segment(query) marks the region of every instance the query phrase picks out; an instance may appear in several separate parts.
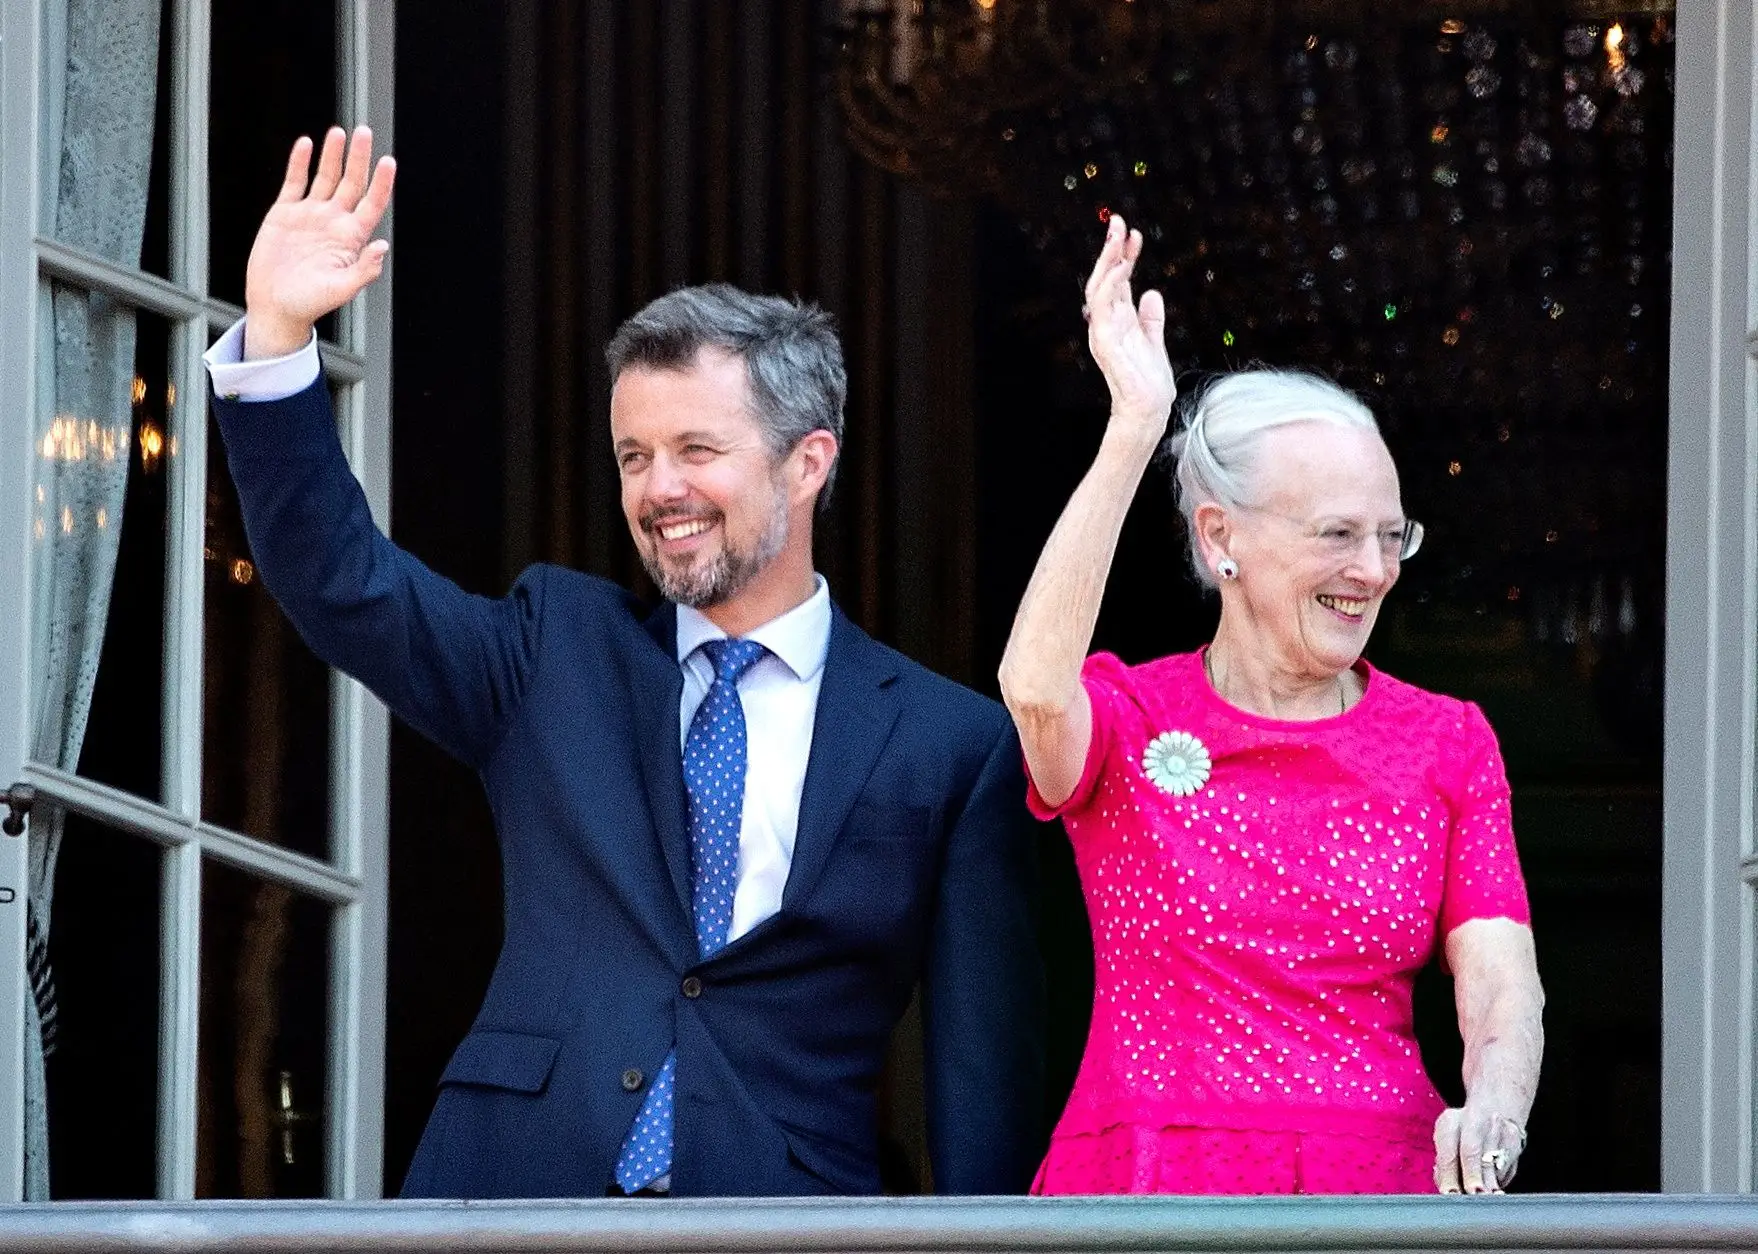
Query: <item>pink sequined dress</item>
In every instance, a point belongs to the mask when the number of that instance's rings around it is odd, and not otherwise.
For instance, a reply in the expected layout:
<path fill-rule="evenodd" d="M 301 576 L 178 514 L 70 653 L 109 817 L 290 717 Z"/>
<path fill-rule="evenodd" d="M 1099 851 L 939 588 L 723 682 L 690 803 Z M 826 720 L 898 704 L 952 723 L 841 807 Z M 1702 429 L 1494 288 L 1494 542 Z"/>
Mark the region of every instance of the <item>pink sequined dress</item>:
<path fill-rule="evenodd" d="M 1031 789 L 1034 812 L 1063 819 L 1074 850 L 1093 931 L 1096 983 L 1091 1031 L 1077 1080 L 1034 1187 L 1039 1194 L 1432 1192 L 1433 1124 L 1445 1105 L 1424 1072 L 1412 1031 L 1412 982 L 1455 926 L 1481 916 L 1530 920 L 1511 830 L 1508 787 L 1495 737 L 1477 706 L 1415 688 L 1362 664 L 1366 692 L 1345 714 L 1306 723 L 1262 718 L 1226 704 L 1210 687 L 1198 652 L 1129 667 L 1110 654 L 1093 655 L 1082 670 L 1095 724 L 1085 772 L 1071 798 L 1052 809 Z"/>

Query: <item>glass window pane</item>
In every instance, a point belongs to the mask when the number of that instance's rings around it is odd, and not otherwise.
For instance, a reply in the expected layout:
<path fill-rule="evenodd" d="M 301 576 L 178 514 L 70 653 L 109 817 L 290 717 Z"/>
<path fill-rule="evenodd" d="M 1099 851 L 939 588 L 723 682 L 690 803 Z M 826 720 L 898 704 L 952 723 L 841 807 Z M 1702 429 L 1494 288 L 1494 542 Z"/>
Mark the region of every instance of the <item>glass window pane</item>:
<path fill-rule="evenodd" d="M 160 57 L 170 25 L 168 0 L 47 0 L 42 9 L 41 135 L 38 209 L 41 234 L 132 269 L 140 265 L 156 150 L 161 148 L 168 112 L 160 106 L 169 77 Z M 158 236 L 151 251 L 163 266 L 163 214 L 154 221 Z"/>
<path fill-rule="evenodd" d="M 203 816 L 209 821 L 322 859 L 329 851 L 330 673 L 300 639 L 263 586 L 252 561 L 217 425 L 210 422 L 207 502 L 204 677 Z"/>
<path fill-rule="evenodd" d="M 57 1009 L 46 1067 L 53 1199 L 142 1199 L 155 1195 L 160 965 L 159 947 L 161 851 L 157 846 L 76 815 L 67 815 L 57 864 L 49 940 L 50 967 Z M 32 822 L 53 821 L 47 813 Z"/>
<path fill-rule="evenodd" d="M 242 305 L 246 260 L 261 219 L 281 185 L 290 146 L 301 133 L 319 140 L 327 126 L 353 121 L 337 117 L 337 54 L 336 4 L 300 0 L 261 0 L 255 3 L 216 3 L 212 16 L 212 79 L 210 113 L 212 196 L 210 220 L 211 291 L 222 299 Z"/>
<path fill-rule="evenodd" d="M 203 867 L 201 1024 L 198 1070 L 197 1196 L 205 1198 L 321 1197 L 324 1185 L 328 957 L 331 907 L 211 861 Z"/>
<path fill-rule="evenodd" d="M 53 283 L 41 285 L 39 304 L 37 471 L 34 483 L 32 636 L 33 758 L 156 800 L 160 791 L 167 498 L 167 469 L 174 450 L 167 435 L 169 327 L 162 319 L 128 309 L 107 298 Z"/>

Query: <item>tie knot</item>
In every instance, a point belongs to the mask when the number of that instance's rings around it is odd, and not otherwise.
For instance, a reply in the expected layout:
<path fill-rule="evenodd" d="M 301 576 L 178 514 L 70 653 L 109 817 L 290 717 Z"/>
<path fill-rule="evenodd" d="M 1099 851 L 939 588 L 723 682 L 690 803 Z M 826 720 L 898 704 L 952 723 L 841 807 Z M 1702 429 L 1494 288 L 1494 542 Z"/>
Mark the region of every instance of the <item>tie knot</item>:
<path fill-rule="evenodd" d="M 767 651 L 763 645 L 755 641 L 733 638 L 724 638 L 705 642 L 701 647 L 714 669 L 717 680 L 735 686 L 740 678 Z"/>

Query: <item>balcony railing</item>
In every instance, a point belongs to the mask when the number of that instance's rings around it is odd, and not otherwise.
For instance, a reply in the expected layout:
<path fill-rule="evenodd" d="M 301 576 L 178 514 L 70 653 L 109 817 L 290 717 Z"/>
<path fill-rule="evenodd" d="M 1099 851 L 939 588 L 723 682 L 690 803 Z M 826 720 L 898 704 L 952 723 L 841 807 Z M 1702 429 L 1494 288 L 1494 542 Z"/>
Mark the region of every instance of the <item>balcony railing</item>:
<path fill-rule="evenodd" d="M 1033 1254 L 1158 1252 L 1435 1251 L 1758 1251 L 1758 1198 L 1700 1196 L 1551 1196 L 1486 1198 L 1412 1198 L 724 1200 L 434 1203 L 372 1202 L 67 1203 L 0 1207 L 0 1254 L 83 1254 L 88 1251 L 224 1251 L 228 1254 L 379 1251 L 563 1252 L 629 1251 L 645 1254 L 931 1254 L 942 1251 Z"/>

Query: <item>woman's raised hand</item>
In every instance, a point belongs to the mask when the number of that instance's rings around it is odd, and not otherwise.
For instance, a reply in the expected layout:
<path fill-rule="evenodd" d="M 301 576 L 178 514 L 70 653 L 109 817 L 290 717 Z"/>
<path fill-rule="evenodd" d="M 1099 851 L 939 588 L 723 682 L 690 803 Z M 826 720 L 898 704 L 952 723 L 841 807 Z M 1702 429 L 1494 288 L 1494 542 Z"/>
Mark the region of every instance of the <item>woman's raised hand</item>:
<path fill-rule="evenodd" d="M 1131 276 L 1143 245 L 1141 232 L 1129 230 L 1120 215 L 1110 216 L 1105 242 L 1085 287 L 1089 350 L 1105 377 L 1112 397 L 1112 422 L 1158 439 L 1166 427 L 1177 390 L 1164 339 L 1165 309 L 1160 292 L 1151 289 L 1142 295 L 1138 307 L 1131 290 Z"/>
<path fill-rule="evenodd" d="M 388 206 L 395 175 L 395 162 L 389 155 L 372 165 L 372 132 L 363 125 L 349 137 L 339 126 L 326 133 L 315 176 L 310 175 L 312 140 L 301 136 L 291 150 L 284 183 L 257 236 L 247 265 L 245 356 L 252 359 L 285 355 L 304 347 L 317 320 L 347 303 L 381 274 L 389 242 L 371 238 Z"/>

